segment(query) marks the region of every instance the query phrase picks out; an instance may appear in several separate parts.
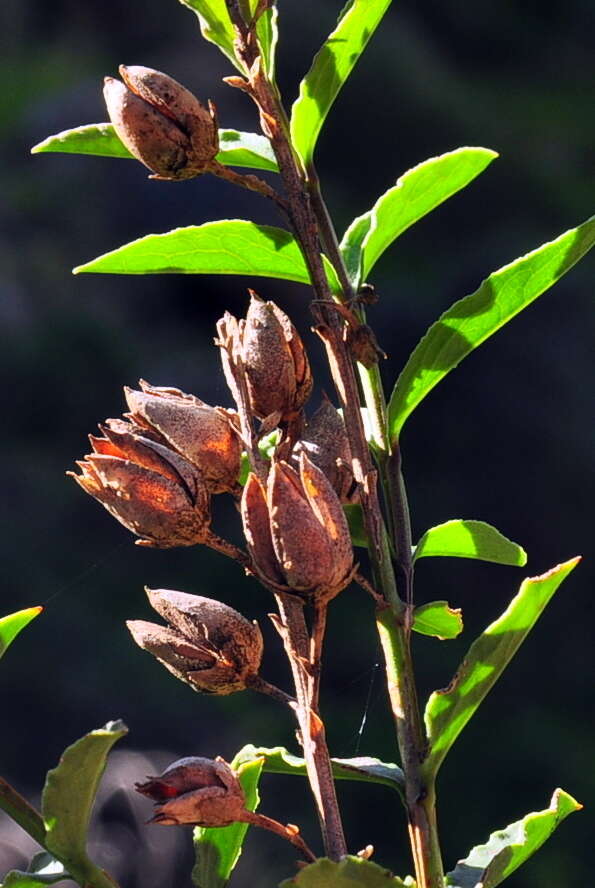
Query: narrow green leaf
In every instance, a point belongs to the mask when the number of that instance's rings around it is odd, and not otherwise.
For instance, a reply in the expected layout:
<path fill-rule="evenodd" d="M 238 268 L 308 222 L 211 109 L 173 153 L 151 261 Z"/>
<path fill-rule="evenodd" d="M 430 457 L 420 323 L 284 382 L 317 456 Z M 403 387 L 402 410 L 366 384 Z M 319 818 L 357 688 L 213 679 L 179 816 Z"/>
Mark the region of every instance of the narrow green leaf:
<path fill-rule="evenodd" d="M 31 154 L 46 153 L 62 153 L 91 155 L 116 158 L 134 159 L 132 155 L 120 140 L 111 122 L 86 125 L 51 135 L 31 149 Z M 279 170 L 268 138 L 256 133 L 243 132 L 232 129 L 219 129 L 220 149 L 216 159 L 224 165 L 275 171 Z"/>
<path fill-rule="evenodd" d="M 501 534 L 496 528 L 482 521 L 468 519 L 454 519 L 429 529 L 422 537 L 414 550 L 414 559 L 432 556 L 444 556 L 476 559 L 505 565 L 524 566 L 528 560 L 524 549 Z"/>
<path fill-rule="evenodd" d="M 341 759 L 335 758 L 331 759 L 334 778 L 354 781 L 378 783 L 384 785 L 401 792 L 404 785 L 403 771 L 395 764 L 383 762 L 373 757 L 364 756 L 348 759 Z M 308 776 L 304 759 L 290 753 L 283 747 L 268 748 L 255 746 L 248 744 L 239 751 L 234 761 L 240 763 L 258 760 L 263 760 L 263 770 L 267 773 L 273 773 L 300 776 Z"/>
<path fill-rule="evenodd" d="M 346 856 L 339 862 L 333 862 L 326 858 L 322 858 L 302 868 L 295 877 L 285 880 L 280 884 L 279 888 L 292 888 L 296 886 L 300 888 L 415 888 L 415 883 L 410 879 L 402 880 L 394 875 L 387 869 L 371 861 L 352 856 Z"/>
<path fill-rule="evenodd" d="M 216 45 L 238 70 L 244 71 L 243 65 L 237 60 L 234 49 L 234 31 L 228 14 L 225 0 L 179 0 L 182 4 L 194 11 L 198 18 L 202 35 L 208 41 Z"/>
<path fill-rule="evenodd" d="M 507 666 L 555 592 L 562 582 L 579 562 L 580 558 L 575 558 L 553 568 L 543 575 L 525 579 L 521 585 L 520 590 L 504 613 L 494 622 L 473 642 L 449 686 L 432 694 L 428 701 L 425 712 L 425 723 L 431 751 L 422 768 L 429 775 L 435 775 L 451 746 Z"/>
<path fill-rule="evenodd" d="M 390 0 L 350 0 L 342 11 L 336 27 L 316 55 L 310 69 L 300 85 L 299 96 L 292 108 L 290 127 L 292 141 L 305 166 L 310 164 L 321 127 L 335 99 L 390 4 Z"/>
<path fill-rule="evenodd" d="M 280 438 L 280 430 L 276 428 L 258 441 L 258 448 L 260 453 L 265 460 L 270 462 Z M 247 452 L 243 451 L 241 455 L 240 464 L 240 470 L 237 482 L 243 486 L 246 482 L 251 469 L 250 459 Z"/>
<path fill-rule="evenodd" d="M 0 619 L 0 659 L 19 633 L 36 617 L 42 612 L 43 607 L 39 606 L 28 608 L 6 616 Z"/>
<path fill-rule="evenodd" d="M 429 329 L 412 353 L 398 379 L 389 403 L 389 426 L 392 437 L 397 438 L 407 418 L 432 389 L 465 357 L 563 276 L 595 244 L 595 216 L 581 225 L 495 272 L 482 283 L 478 290 L 455 303 Z"/>
<path fill-rule="evenodd" d="M 270 80 L 274 82 L 275 76 L 275 57 L 278 38 L 278 11 L 275 3 L 261 15 L 257 24 L 256 32 L 262 55 L 264 62 L 264 68 Z M 257 0 L 251 4 L 255 8 L 257 4 Z"/>
<path fill-rule="evenodd" d="M 381 196 L 371 210 L 354 220 L 343 237 L 341 248 L 352 280 L 356 288 L 367 277 L 381 255 L 396 238 L 412 225 L 470 183 L 498 156 L 496 152 L 480 147 L 463 147 L 422 162 L 402 175 L 394 186 Z"/>
<path fill-rule="evenodd" d="M 196 857 L 196 862 L 192 872 L 192 879 L 196 888 L 224 888 L 241 854 L 243 844 L 248 828 L 248 823 L 234 823 L 226 827 L 216 828 L 196 827 L 194 831 L 194 842 Z M 231 763 L 231 767 L 237 772 L 246 797 L 246 808 L 251 811 L 256 810 L 259 802 L 258 784 L 263 767 L 263 758 L 256 758 L 251 761 L 241 761 L 238 754 Z"/>
<path fill-rule="evenodd" d="M 311 280 L 298 244 L 289 232 L 272 226 L 262 225 L 243 220 L 222 220 L 174 230 L 163 234 L 151 234 L 118 248 L 74 269 L 74 275 L 83 272 L 129 274 L 170 273 L 212 274 L 235 274 L 278 278 L 308 284 Z M 340 292 L 338 281 L 331 265 L 324 260 L 333 292 Z"/>
<path fill-rule="evenodd" d="M 458 636 L 463 630 L 462 610 L 450 608 L 447 601 L 435 601 L 416 607 L 414 613 L 413 630 L 421 634 L 436 637 L 441 640 L 452 639 Z"/>
<path fill-rule="evenodd" d="M 7 874 L 1 888 L 39 888 L 72 878 L 61 863 L 46 851 L 40 851 L 33 857 L 27 871 L 13 870 Z"/>
<path fill-rule="evenodd" d="M 455 888 L 495 888 L 539 849 L 568 815 L 583 808 L 577 801 L 561 789 L 557 789 L 552 796 L 549 808 L 528 814 L 521 820 L 491 834 L 486 844 L 474 847 L 465 859 L 458 862 L 454 870 L 446 875 L 446 884 Z"/>
<path fill-rule="evenodd" d="M 46 830 L 45 847 L 61 860 L 76 880 L 99 885 L 105 877 L 89 859 L 86 853 L 87 832 L 92 808 L 100 779 L 105 767 L 107 756 L 113 744 L 127 733 L 127 729 L 121 721 L 109 722 L 104 728 L 92 731 L 66 749 L 57 767 L 48 772 L 42 796 L 42 812 Z"/>

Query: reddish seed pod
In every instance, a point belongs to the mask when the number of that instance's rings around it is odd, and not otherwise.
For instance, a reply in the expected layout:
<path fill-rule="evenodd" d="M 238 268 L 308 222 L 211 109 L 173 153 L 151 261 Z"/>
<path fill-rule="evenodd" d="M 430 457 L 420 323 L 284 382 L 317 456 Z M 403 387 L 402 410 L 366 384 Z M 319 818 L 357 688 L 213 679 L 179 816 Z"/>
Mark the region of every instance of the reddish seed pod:
<path fill-rule="evenodd" d="M 155 814 L 149 822 L 164 825 L 178 825 L 191 824 L 207 827 L 226 826 L 245 817 L 245 796 L 237 775 L 220 756 L 214 760 L 198 757 L 187 757 L 174 762 L 161 775 L 148 778 L 146 782 L 135 784 L 136 791 L 150 798 L 156 803 Z"/>
<path fill-rule="evenodd" d="M 350 582 L 353 570 L 353 550 L 348 529 L 340 502 L 330 483 L 323 473 L 302 452 L 299 464 L 299 475 L 289 464 L 279 461 L 275 462 L 270 469 L 266 491 L 256 476 L 251 475 L 246 485 L 242 502 L 242 515 L 246 540 L 257 570 L 265 583 L 297 593 L 307 598 L 331 599 Z"/>
<path fill-rule="evenodd" d="M 136 643 L 154 656 L 176 677 L 192 686 L 194 690 L 221 695 L 225 695 L 245 689 L 251 678 L 257 675 L 262 657 L 263 639 L 257 623 L 249 621 L 233 608 L 213 599 L 170 590 L 146 590 L 151 606 L 170 624 L 165 626 L 145 621 L 128 621 L 127 625 Z"/>
<path fill-rule="evenodd" d="M 194 177 L 206 171 L 218 152 L 219 146 L 217 119 L 213 108 L 206 109 L 192 93 L 168 75 L 147 67 L 121 65 L 119 69 L 123 82 L 111 77 L 105 78 L 104 95 L 110 119 L 120 139 L 132 154 L 154 173 L 153 178 L 165 180 L 181 180 Z"/>

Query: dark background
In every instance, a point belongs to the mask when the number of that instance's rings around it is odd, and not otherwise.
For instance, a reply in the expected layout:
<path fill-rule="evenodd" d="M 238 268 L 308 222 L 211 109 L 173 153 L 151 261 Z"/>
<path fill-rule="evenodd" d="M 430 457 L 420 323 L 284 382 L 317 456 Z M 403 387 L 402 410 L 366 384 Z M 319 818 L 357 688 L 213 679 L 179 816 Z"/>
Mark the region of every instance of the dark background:
<path fill-rule="evenodd" d="M 65 477 L 98 421 L 122 411 L 121 385 L 144 379 L 194 392 L 211 403 L 230 404 L 212 343 L 215 322 L 225 309 L 244 312 L 248 285 L 291 313 L 310 347 L 320 386 L 329 387 L 304 306 L 309 293 L 297 284 L 239 278 L 70 276 L 70 268 L 143 234 L 229 216 L 276 223 L 266 202 L 209 177 L 183 185 L 150 182 L 136 163 L 88 157 L 29 156 L 29 147 L 59 129 L 106 119 L 100 82 L 122 62 L 163 69 L 218 106 L 221 125 L 255 130 L 256 116 L 247 98 L 220 83 L 230 68 L 214 47 L 201 42 L 194 14 L 176 3 L 4 0 L 0 24 L 10 41 L 2 59 L 2 241 L 0 248 L 2 391 L 2 613 L 43 602 L 48 606 L 1 662 L 0 772 L 33 800 L 66 745 L 112 718 L 123 717 L 131 731 L 110 761 L 94 832 L 97 856 L 126 886 L 189 886 L 190 839 L 184 830 L 144 829 L 148 804 L 130 792 L 131 783 L 174 758 L 191 754 L 232 756 L 245 742 L 296 749 L 291 719 L 272 702 L 248 693 L 226 698 L 199 698 L 133 645 L 122 622 L 127 618 L 151 618 L 142 585 L 179 589 L 218 597 L 260 622 L 267 640 L 264 675 L 288 688 L 278 640 L 265 615 L 271 606 L 264 591 L 216 554 L 199 548 L 154 552 L 136 548 L 130 535 Z M 390 358 L 383 367 L 388 388 L 416 342 L 436 316 L 495 269 L 589 217 L 593 210 L 592 0 L 550 4 L 505 0 L 477 3 L 395 2 L 330 115 L 317 152 L 318 171 L 340 233 L 412 164 L 462 145 L 485 145 L 502 156 L 473 184 L 403 236 L 378 265 L 373 278 L 382 299 L 369 315 Z M 417 599 L 446 598 L 465 612 L 466 632 L 456 641 L 415 640 L 421 698 L 447 683 L 472 638 L 503 610 L 521 580 L 591 547 L 592 282 L 594 260 L 588 259 L 451 374 L 410 419 L 403 440 L 415 535 L 451 517 L 482 518 L 527 547 L 528 570 L 433 558 L 418 567 Z M 493 830 L 547 805 L 554 786 L 562 786 L 586 805 L 508 884 L 512 888 L 553 888 L 590 883 L 594 796 L 592 563 L 588 560 L 567 581 L 499 684 L 453 749 L 440 777 L 439 813 L 447 869 Z M 332 606 L 323 701 L 333 754 L 397 758 L 386 708 L 369 600 L 351 588 Z M 382 787 L 340 784 L 351 850 L 375 843 L 376 859 L 403 875 L 411 870 L 397 797 Z M 280 80 L 288 102 L 339 11 L 337 2 L 281 2 Z M 272 836 L 251 834 L 234 883 L 269 888 L 291 872 L 293 853 Z M 301 826 L 306 837 L 319 846 L 305 785 L 294 778 L 266 777 L 261 810 Z M 0 872 L 25 861 L 32 844 L 0 813 Z M 368 697 L 367 722 L 358 748 L 358 732 Z"/>

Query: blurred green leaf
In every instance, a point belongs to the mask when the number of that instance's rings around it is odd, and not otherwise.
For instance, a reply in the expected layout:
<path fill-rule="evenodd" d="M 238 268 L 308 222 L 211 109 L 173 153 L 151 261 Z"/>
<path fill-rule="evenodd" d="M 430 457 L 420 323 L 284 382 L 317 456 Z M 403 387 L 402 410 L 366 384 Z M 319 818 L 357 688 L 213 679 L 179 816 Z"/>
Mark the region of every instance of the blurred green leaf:
<path fill-rule="evenodd" d="M 404 785 L 403 771 L 395 764 L 383 762 L 376 758 L 363 756 L 347 759 L 331 758 L 334 779 L 379 783 L 401 792 Z M 263 760 L 263 770 L 267 773 L 273 773 L 306 777 L 307 773 L 304 759 L 290 753 L 284 747 L 266 748 L 248 744 L 239 751 L 233 762 L 241 763 L 257 760 Z"/>
<path fill-rule="evenodd" d="M 169 273 L 218 274 L 237 274 L 279 278 L 309 284 L 309 273 L 298 245 L 292 235 L 285 230 L 244 220 L 222 220 L 174 230 L 163 234 L 151 234 L 118 248 L 74 269 L 74 275 L 82 272 L 132 274 Z M 340 293 L 338 281 L 331 265 L 324 259 L 332 290 Z"/>
<path fill-rule="evenodd" d="M 342 239 L 341 248 L 353 285 L 357 288 L 368 275 L 377 261 L 390 244 L 409 227 L 467 185 L 476 177 L 498 156 L 496 152 L 480 147 L 464 147 L 427 160 L 408 171 L 398 179 L 396 184 L 380 197 L 372 209 L 352 222 Z"/>
<path fill-rule="evenodd" d="M 290 130 L 292 142 L 305 167 L 311 163 L 317 139 L 325 119 L 335 99 L 390 4 L 390 0 L 351 0 L 344 8 L 335 28 L 314 58 L 311 68 L 301 83 L 299 95 L 292 108 Z"/>
<path fill-rule="evenodd" d="M 322 858 L 302 868 L 295 877 L 285 880 L 280 884 L 279 888 L 291 888 L 296 885 L 300 888 L 410 888 L 415 888 L 415 883 L 409 879 L 404 881 L 397 877 L 393 876 L 389 870 L 371 861 L 352 856 L 346 856 L 339 862 L 333 862 L 326 858 Z"/>
<path fill-rule="evenodd" d="M 46 851 L 40 851 L 33 857 L 27 871 L 14 870 L 8 873 L 0 888 L 38 888 L 44 888 L 44 886 L 54 884 L 71 878 L 62 864 Z"/>
<path fill-rule="evenodd" d="M 451 746 L 507 666 L 555 592 L 562 582 L 579 562 L 580 558 L 575 558 L 554 568 L 543 575 L 525 579 L 521 585 L 520 590 L 504 613 L 494 622 L 473 642 L 449 686 L 432 694 L 428 701 L 425 712 L 425 723 L 431 751 L 422 767 L 426 775 L 435 775 Z"/>
<path fill-rule="evenodd" d="M 435 601 L 416 607 L 414 613 L 413 630 L 421 634 L 436 637 L 442 640 L 456 638 L 463 630 L 463 621 L 460 609 L 451 609 L 446 601 Z"/>
<path fill-rule="evenodd" d="M 193 884 L 199 888 L 224 888 L 241 854 L 243 842 L 248 829 L 248 823 L 234 823 L 226 827 L 214 828 L 196 827 L 194 831 L 194 842 L 196 857 L 196 862 L 192 872 Z M 246 808 L 251 811 L 256 810 L 259 802 L 258 784 L 263 767 L 263 760 L 258 758 L 251 761 L 241 761 L 238 754 L 231 763 L 231 767 L 237 772 L 246 797 Z"/>
<path fill-rule="evenodd" d="M 360 504 L 346 504 L 343 508 L 347 521 L 353 545 L 360 547 L 367 548 L 368 544 L 367 536 L 365 531 L 362 508 Z"/>
<path fill-rule="evenodd" d="M 127 728 L 121 721 L 109 722 L 104 728 L 90 732 L 65 750 L 57 767 L 48 772 L 42 796 L 42 813 L 46 829 L 45 847 L 62 861 L 75 880 L 82 884 L 101 886 L 113 883 L 87 858 L 86 845 L 90 815 L 101 776 L 105 768 L 107 756 L 114 743 L 127 733 Z"/>
<path fill-rule="evenodd" d="M 414 559 L 432 556 L 441 556 L 469 558 L 507 565 L 524 566 L 527 561 L 526 552 L 517 544 L 508 539 L 492 526 L 482 521 L 468 519 L 454 519 L 429 529 L 422 537 L 414 550 Z"/>
<path fill-rule="evenodd" d="M 446 875 L 446 885 L 456 888 L 495 888 L 539 849 L 568 815 L 581 809 L 582 805 L 561 789 L 557 789 L 554 793 L 548 809 L 528 814 L 522 819 L 492 834 L 485 845 L 475 846 L 465 859 L 458 862 L 454 870 Z"/>
<path fill-rule="evenodd" d="M 46 153 L 67 153 L 119 158 L 134 159 L 132 155 L 121 141 L 111 123 L 99 123 L 86 125 L 64 131 L 48 137 L 31 149 L 31 154 Z M 226 165 L 273 171 L 279 170 L 268 139 L 256 133 L 241 132 L 233 129 L 219 129 L 220 149 L 216 159 L 221 163 Z"/>
<path fill-rule="evenodd" d="M 0 659 L 10 645 L 20 632 L 36 617 L 42 612 L 43 608 L 40 606 L 30 607 L 6 616 L 0 619 Z"/>
<path fill-rule="evenodd" d="M 410 356 L 396 383 L 389 404 L 389 428 L 392 438 L 397 439 L 407 418 L 432 389 L 465 357 L 563 276 L 595 244 L 595 217 L 491 274 L 474 293 L 456 302 L 429 329 Z"/>

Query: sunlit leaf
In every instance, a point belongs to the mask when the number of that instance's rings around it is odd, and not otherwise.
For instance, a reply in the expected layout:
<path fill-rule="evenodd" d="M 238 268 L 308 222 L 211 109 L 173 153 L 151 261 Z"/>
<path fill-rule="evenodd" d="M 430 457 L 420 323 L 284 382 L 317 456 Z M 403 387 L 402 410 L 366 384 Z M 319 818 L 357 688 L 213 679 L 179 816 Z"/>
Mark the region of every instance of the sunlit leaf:
<path fill-rule="evenodd" d="M 199 888 L 224 888 L 241 854 L 243 842 L 248 829 L 248 823 L 234 823 L 226 827 L 214 828 L 196 827 L 194 831 L 194 842 L 196 857 L 196 862 L 192 872 L 193 884 Z M 263 760 L 258 758 L 250 761 L 241 761 L 238 754 L 231 763 L 231 767 L 237 772 L 246 797 L 246 808 L 251 811 L 256 810 L 259 802 L 258 783 L 263 767 Z"/>
<path fill-rule="evenodd" d="M 163 234 L 151 234 L 118 248 L 74 269 L 75 274 L 83 272 L 129 274 L 172 273 L 197 274 L 235 274 L 278 278 L 309 284 L 310 277 L 298 244 L 289 232 L 279 228 L 242 220 L 223 220 L 174 230 Z M 333 268 L 324 260 L 332 289 L 339 293 L 339 285 Z"/>
<path fill-rule="evenodd" d="M 456 888 L 495 888 L 539 849 L 568 815 L 581 809 L 582 805 L 561 789 L 557 789 L 553 795 L 548 809 L 528 814 L 521 820 L 491 834 L 487 843 L 473 848 L 466 858 L 458 862 L 454 870 L 446 875 L 446 885 Z"/>
<path fill-rule="evenodd" d="M 225 0 L 180 0 L 181 3 L 194 11 L 198 17 L 203 37 L 217 46 L 238 70 L 244 71 L 244 67 L 236 58 L 234 48 L 234 31 L 229 16 Z"/>
<path fill-rule="evenodd" d="M 40 606 L 30 607 L 6 616 L 0 619 L 0 659 L 5 652 L 16 637 L 30 622 L 42 612 L 43 608 Z"/>
<path fill-rule="evenodd" d="M 63 754 L 57 767 L 48 772 L 42 796 L 42 813 L 46 829 L 45 847 L 61 860 L 77 881 L 94 884 L 97 878 L 102 878 L 102 873 L 89 859 L 86 852 L 87 834 L 91 812 L 100 779 L 105 767 L 107 756 L 113 744 L 127 733 L 127 729 L 121 721 L 109 722 L 105 727 L 91 732 L 67 748 Z"/>
<path fill-rule="evenodd" d="M 27 871 L 14 870 L 8 873 L 0 888 L 37 888 L 43 888 L 47 885 L 51 885 L 65 880 L 69 880 L 70 876 L 62 864 L 45 850 L 36 854 L 32 859 Z"/>
<path fill-rule="evenodd" d="M 494 622 L 473 642 L 449 686 L 432 694 L 428 701 L 425 712 L 425 723 L 430 746 L 429 755 L 422 768 L 429 776 L 436 773 L 450 748 L 458 736 L 507 666 L 555 592 L 562 582 L 580 561 L 578 557 L 561 564 L 542 575 L 525 579 L 518 593 L 501 616 Z"/>
<path fill-rule="evenodd" d="M 257 24 L 256 32 L 262 55 L 264 62 L 264 67 L 270 80 L 274 81 L 275 73 L 275 56 L 278 39 L 278 13 L 276 3 L 275 3 L 261 15 Z M 256 7 L 257 1 L 253 0 L 253 6 Z"/>
<path fill-rule="evenodd" d="M 383 762 L 376 758 L 363 756 L 347 759 L 331 758 L 334 779 L 379 783 L 401 792 L 404 785 L 403 771 L 396 764 Z M 283 747 L 268 748 L 264 747 L 258 747 L 248 744 L 241 749 L 234 760 L 236 762 L 247 762 L 259 759 L 263 761 L 263 770 L 268 773 L 272 773 L 301 776 L 307 776 L 306 766 L 304 759 L 290 753 Z"/>
<path fill-rule="evenodd" d="M 407 418 L 432 389 L 465 357 L 563 276 L 595 244 L 595 217 L 491 274 L 474 293 L 455 303 L 429 329 L 410 356 L 398 379 L 389 403 L 389 425 L 391 436 L 397 439 Z"/>
<path fill-rule="evenodd" d="M 343 888 L 415 888 L 415 884 L 410 878 L 404 881 L 397 877 L 393 876 L 389 870 L 369 860 L 365 860 L 359 857 L 346 856 L 339 862 L 333 862 L 326 858 L 322 858 L 302 868 L 294 878 L 285 880 L 280 884 L 279 888 Z"/>
<path fill-rule="evenodd" d="M 381 196 L 372 209 L 352 222 L 342 239 L 341 248 L 353 285 L 357 288 L 368 275 L 381 255 L 396 238 L 417 221 L 467 185 L 497 157 L 497 153 L 488 149 L 475 147 L 463 147 L 425 161 L 406 172 L 397 181 L 396 185 Z"/>
<path fill-rule="evenodd" d="M 86 125 L 64 131 L 48 137 L 31 149 L 31 153 L 65 153 L 91 155 L 107 157 L 133 159 L 132 155 L 121 141 L 111 123 L 99 123 Z M 221 163 L 226 165 L 274 171 L 278 169 L 274 154 L 267 138 L 256 133 L 242 132 L 232 129 L 219 129 L 220 149 L 216 159 Z"/>
<path fill-rule="evenodd" d="M 292 108 L 290 127 L 292 141 L 305 166 L 310 163 L 322 125 L 335 99 L 390 4 L 390 0 L 351 0 L 343 9 L 337 25 L 314 58 L 311 68 L 301 83 L 299 95 Z"/>
<path fill-rule="evenodd" d="M 414 550 L 414 558 L 434 556 L 446 556 L 476 559 L 505 565 L 522 566 L 526 564 L 527 558 L 526 552 L 517 544 L 508 539 L 492 526 L 484 522 L 470 519 L 454 519 L 429 529 L 422 537 Z"/>
<path fill-rule="evenodd" d="M 413 630 L 421 634 L 436 637 L 442 640 L 456 638 L 463 630 L 463 621 L 460 609 L 450 608 L 447 601 L 433 601 L 415 608 L 414 615 Z"/>

